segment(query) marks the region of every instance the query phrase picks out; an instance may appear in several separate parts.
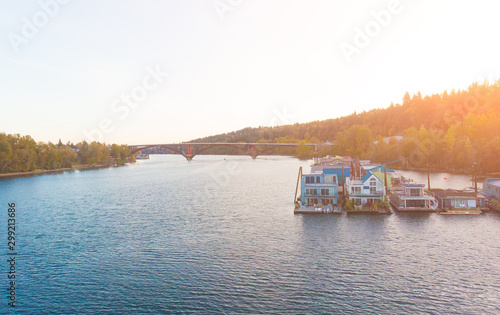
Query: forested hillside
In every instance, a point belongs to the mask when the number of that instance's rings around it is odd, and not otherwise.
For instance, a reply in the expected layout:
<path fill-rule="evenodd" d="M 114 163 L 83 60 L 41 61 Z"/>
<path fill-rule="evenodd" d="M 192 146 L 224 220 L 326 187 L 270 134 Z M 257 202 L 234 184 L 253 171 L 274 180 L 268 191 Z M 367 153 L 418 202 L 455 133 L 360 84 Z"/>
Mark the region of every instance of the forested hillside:
<path fill-rule="evenodd" d="M 407 158 L 408 164 L 414 167 L 424 167 L 428 164 L 432 167 L 441 169 L 468 170 L 476 163 L 477 169 L 483 171 L 500 171 L 500 164 L 498 160 L 500 156 L 500 80 L 493 83 L 485 82 L 480 84 L 474 83 L 467 89 L 436 94 L 423 97 L 420 93 L 411 96 L 406 92 L 400 104 L 391 104 L 387 108 L 352 114 L 348 116 L 309 123 L 270 127 L 248 128 L 224 134 L 193 140 L 199 142 L 302 142 L 313 143 L 330 141 L 333 145 L 322 149 L 322 152 L 311 152 L 304 148 L 299 148 L 298 154 L 302 156 L 327 154 L 348 155 L 363 159 L 369 159 L 380 162 L 388 161 L 401 157 Z M 403 140 L 393 139 L 384 141 L 382 139 L 390 136 L 404 136 Z M 227 150 L 222 147 L 217 150 Z"/>
<path fill-rule="evenodd" d="M 54 170 L 64 168 L 70 168 L 76 165 L 90 165 L 112 163 L 123 164 L 127 161 L 134 161 L 134 157 L 129 157 L 130 153 L 130 149 L 125 145 L 118 145 L 114 144 L 109 148 L 104 144 L 96 142 L 88 143 L 84 141 L 75 145 L 68 143 L 63 145 L 60 140 L 58 144 L 37 142 L 30 136 L 23 136 L 0 133 L 0 173 L 25 172 L 37 170 Z"/>

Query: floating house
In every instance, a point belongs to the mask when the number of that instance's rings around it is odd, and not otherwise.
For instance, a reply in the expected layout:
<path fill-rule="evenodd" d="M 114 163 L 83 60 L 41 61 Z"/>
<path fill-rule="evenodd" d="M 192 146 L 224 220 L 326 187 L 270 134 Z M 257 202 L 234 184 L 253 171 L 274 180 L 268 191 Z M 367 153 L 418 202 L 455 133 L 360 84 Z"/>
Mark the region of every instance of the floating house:
<path fill-rule="evenodd" d="M 319 173 L 313 173 L 303 176 L 301 182 L 301 201 L 303 206 L 313 206 L 333 204 L 337 204 L 338 190 L 338 179 L 336 174 L 326 174 L 317 172 Z"/>
<path fill-rule="evenodd" d="M 350 167 L 313 166 L 311 169 L 311 173 L 302 175 L 301 182 L 301 206 L 316 206 L 320 205 L 322 206 L 330 204 L 337 205 L 339 194 L 344 194 L 345 178 L 350 176 Z"/>
<path fill-rule="evenodd" d="M 486 178 L 483 182 L 483 192 L 486 196 L 494 198 L 498 200 L 500 200 L 500 178 Z"/>
<path fill-rule="evenodd" d="M 435 198 L 426 192 L 425 191 L 425 185 L 421 184 L 414 183 L 408 182 L 404 182 L 397 186 L 393 186 L 389 195 L 391 205 L 399 211 L 434 211 L 438 208 L 438 204 Z"/>
<path fill-rule="evenodd" d="M 476 192 L 472 189 L 461 190 L 449 189 L 432 189 L 432 194 L 436 199 L 438 203 L 438 207 L 443 210 L 462 209 L 467 209 L 486 208 L 486 198 L 483 194 L 479 193 L 476 196 Z"/>
<path fill-rule="evenodd" d="M 362 177 L 357 176 L 354 174 L 349 178 L 347 180 L 347 191 L 349 195 L 349 199 L 353 201 L 355 205 L 362 205 L 374 203 L 378 200 L 384 201 L 386 196 L 384 183 L 374 174 L 370 171 L 366 171 Z"/>

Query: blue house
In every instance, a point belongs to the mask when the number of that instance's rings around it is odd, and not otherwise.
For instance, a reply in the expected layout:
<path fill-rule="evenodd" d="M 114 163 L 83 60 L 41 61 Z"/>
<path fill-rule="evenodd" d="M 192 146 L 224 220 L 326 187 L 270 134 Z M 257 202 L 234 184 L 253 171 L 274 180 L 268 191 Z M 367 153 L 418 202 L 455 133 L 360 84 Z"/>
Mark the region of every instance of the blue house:
<path fill-rule="evenodd" d="M 326 205 L 328 204 L 337 205 L 339 192 L 343 193 L 343 189 L 345 181 L 345 178 L 350 176 L 350 168 L 332 167 L 325 166 L 322 168 L 313 168 L 311 174 L 303 174 L 301 180 L 301 206 L 307 206 Z"/>

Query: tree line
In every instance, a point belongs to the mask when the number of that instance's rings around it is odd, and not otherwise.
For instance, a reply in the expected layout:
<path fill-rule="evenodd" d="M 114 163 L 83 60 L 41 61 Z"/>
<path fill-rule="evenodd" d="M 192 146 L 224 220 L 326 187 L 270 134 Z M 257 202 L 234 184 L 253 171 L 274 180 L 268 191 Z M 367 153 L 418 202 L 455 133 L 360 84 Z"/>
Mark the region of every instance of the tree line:
<path fill-rule="evenodd" d="M 79 143 L 75 145 L 71 143 L 63 144 L 60 139 L 58 144 L 37 142 L 29 135 L 24 136 L 0 133 L 0 173 L 21 172 L 25 172 L 37 170 L 49 170 L 65 168 L 70 168 L 74 166 L 80 166 L 110 164 L 122 165 L 126 162 L 131 162 L 136 161 L 134 157 L 130 156 L 131 150 L 125 145 L 120 145 L 114 144 L 109 147 L 102 143 L 96 142 L 89 143 L 85 141 Z"/>
<path fill-rule="evenodd" d="M 406 92 L 400 105 L 391 103 L 389 107 L 356 113 L 339 118 L 300 124 L 271 127 L 245 128 L 239 131 L 193 140 L 197 142 L 250 142 L 331 143 L 320 147 L 319 151 L 300 145 L 294 152 L 298 157 L 309 157 L 313 155 L 350 155 L 357 158 L 383 162 L 405 157 L 408 166 L 417 168 L 429 167 L 453 171 L 470 170 L 474 167 L 481 172 L 489 172 L 500 171 L 500 164 L 497 159 L 500 154 L 500 80 L 493 82 L 473 83 L 466 89 L 424 96 L 419 92 L 412 96 Z M 280 154 L 276 151 L 269 154 Z"/>

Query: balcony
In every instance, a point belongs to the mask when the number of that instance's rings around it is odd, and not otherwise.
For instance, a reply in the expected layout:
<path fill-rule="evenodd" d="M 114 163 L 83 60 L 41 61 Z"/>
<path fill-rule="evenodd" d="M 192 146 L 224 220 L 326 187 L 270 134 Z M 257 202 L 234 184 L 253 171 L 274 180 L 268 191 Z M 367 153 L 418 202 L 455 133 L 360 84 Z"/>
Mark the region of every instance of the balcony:
<path fill-rule="evenodd" d="M 305 197 L 309 197 L 326 198 L 330 197 L 334 198 L 339 196 L 336 194 L 327 195 L 315 194 L 304 194 Z"/>
<path fill-rule="evenodd" d="M 337 183 L 304 183 L 305 187 L 337 187 Z"/>
<path fill-rule="evenodd" d="M 378 191 L 371 193 L 353 192 L 355 193 L 350 192 L 349 195 L 349 196 L 358 197 L 380 197 L 384 195 L 384 192 L 382 191 Z"/>

